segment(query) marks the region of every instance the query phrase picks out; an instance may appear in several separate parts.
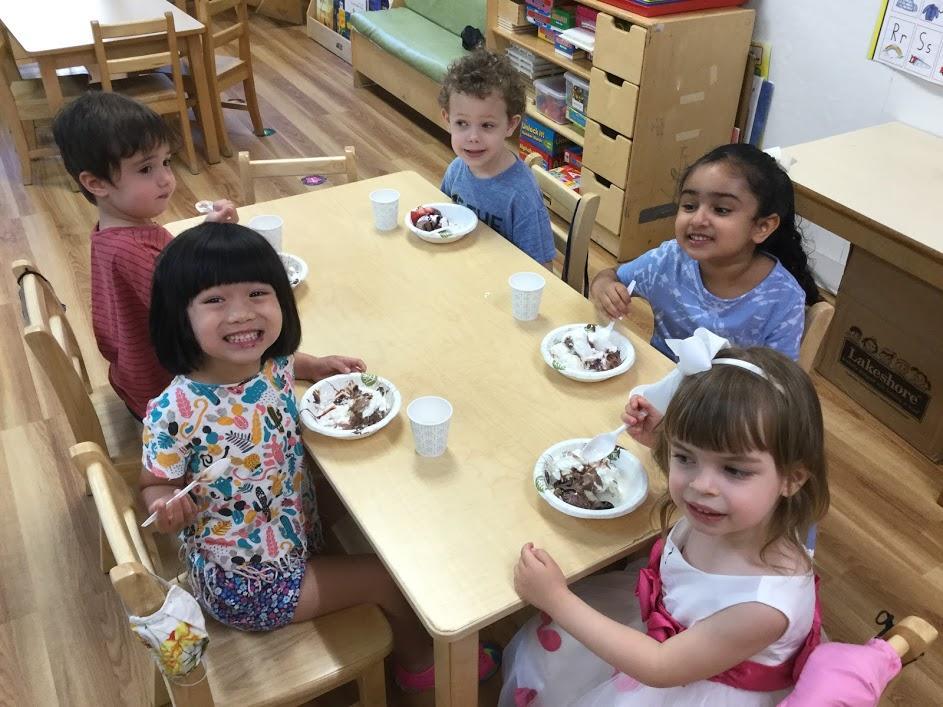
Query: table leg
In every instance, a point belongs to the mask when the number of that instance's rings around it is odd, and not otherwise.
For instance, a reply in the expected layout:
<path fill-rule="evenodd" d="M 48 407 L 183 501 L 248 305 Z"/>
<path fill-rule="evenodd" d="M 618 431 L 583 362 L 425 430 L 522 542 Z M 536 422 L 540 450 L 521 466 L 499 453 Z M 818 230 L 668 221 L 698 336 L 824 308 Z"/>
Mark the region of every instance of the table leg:
<path fill-rule="evenodd" d="M 435 668 L 435 703 L 437 707 L 478 707 L 478 632 L 474 633 L 450 643 L 443 639 L 435 639 L 434 646 Z"/>
<path fill-rule="evenodd" d="M 198 112 L 204 137 L 207 162 L 213 164 L 220 162 L 218 138 L 214 117 L 214 109 L 211 101 L 215 99 L 209 93 L 205 66 L 203 61 L 202 38 L 198 35 L 191 35 L 187 38 L 187 55 L 193 81 L 197 92 L 196 100 L 199 108 Z"/>
<path fill-rule="evenodd" d="M 63 97 L 57 74 L 57 66 L 55 57 L 51 56 L 44 56 L 38 58 L 41 77 L 47 101 L 52 112 L 56 112 L 63 106 Z"/>

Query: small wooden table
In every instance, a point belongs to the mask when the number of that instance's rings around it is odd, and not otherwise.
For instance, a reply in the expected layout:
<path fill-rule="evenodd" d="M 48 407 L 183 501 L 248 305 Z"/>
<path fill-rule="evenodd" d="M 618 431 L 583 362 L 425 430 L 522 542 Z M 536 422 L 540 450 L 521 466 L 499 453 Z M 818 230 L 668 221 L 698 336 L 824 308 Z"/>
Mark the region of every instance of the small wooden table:
<path fill-rule="evenodd" d="M 797 160 L 788 173 L 795 185 L 797 213 L 815 223 L 830 230 L 883 260 L 943 290 L 943 232 L 938 205 L 943 191 L 943 139 L 898 122 L 893 122 L 785 148 L 783 153 Z"/>
<path fill-rule="evenodd" d="M 512 585 L 512 570 L 524 542 L 533 541 L 553 554 L 570 580 L 578 579 L 642 547 L 657 534 L 650 510 L 666 486 L 647 451 L 625 436 L 622 444 L 641 459 L 649 474 L 651 491 L 648 502 L 629 516 L 607 521 L 578 520 L 555 511 L 538 496 L 532 480 L 532 468 L 546 449 L 561 440 L 589 436 L 616 427 L 630 388 L 640 382 L 659 380 L 672 366 L 669 360 L 630 332 L 637 358 L 629 372 L 601 383 L 577 383 L 546 366 L 538 349 L 544 334 L 563 324 L 596 320 L 593 305 L 485 225 L 460 241 L 443 245 L 428 244 L 401 228 L 387 234 L 374 231 L 368 193 L 389 186 L 400 191 L 400 218 L 412 205 L 447 200 L 436 187 L 411 171 L 240 208 L 240 220 L 271 212 L 284 218 L 283 246 L 309 263 L 309 279 L 295 290 L 304 328 L 303 350 L 316 354 L 345 353 L 364 357 L 370 370 L 391 379 L 403 394 L 403 409 L 395 421 L 373 436 L 351 442 L 305 432 L 306 445 L 435 640 L 436 705 L 477 705 L 477 647 L 479 630 L 524 606 Z M 446 397 L 455 406 L 446 454 L 436 459 L 416 455 L 405 408 L 409 401 L 427 393 Z M 547 280 L 538 320 L 520 323 L 512 318 L 508 275 L 523 270 L 543 272 Z M 194 220 L 169 226 L 175 233 Z"/>
<path fill-rule="evenodd" d="M 201 40 L 206 27 L 167 0 L 11 0 L 0 5 L 0 20 L 12 37 L 15 58 L 38 61 L 46 97 L 53 112 L 61 107 L 63 98 L 56 69 L 79 65 L 97 65 L 90 22 L 96 20 L 103 24 L 137 21 L 162 17 L 168 10 L 173 13 L 177 35 L 183 40 L 197 93 L 196 97 L 206 149 L 207 163 L 220 162 L 219 142 L 213 118 L 214 112 L 208 85 Z"/>

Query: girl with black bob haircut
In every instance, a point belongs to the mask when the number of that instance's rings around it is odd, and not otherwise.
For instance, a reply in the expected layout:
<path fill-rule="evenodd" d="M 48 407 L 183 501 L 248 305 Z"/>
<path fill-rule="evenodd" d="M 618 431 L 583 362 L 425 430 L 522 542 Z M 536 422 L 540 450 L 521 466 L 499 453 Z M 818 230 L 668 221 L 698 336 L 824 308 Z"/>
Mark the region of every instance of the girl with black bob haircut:
<path fill-rule="evenodd" d="M 233 223 L 203 223 L 174 238 L 162 252 L 155 270 L 149 323 L 158 358 L 175 376 L 164 391 L 150 401 L 144 418 L 141 496 L 148 513 L 154 513 L 159 532 L 180 533 L 190 588 L 204 609 L 218 621 L 242 631 L 267 631 L 363 603 L 379 604 L 393 627 L 395 660 L 403 675 L 431 673 L 432 642 L 380 561 L 374 555 L 333 557 L 318 553 L 323 545 L 314 484 L 307 468 L 294 386 L 296 377 L 318 380 L 336 373 L 365 372 L 363 360 L 341 356 L 314 357 L 296 351 L 302 338 L 299 316 L 286 273 L 277 253 L 260 234 Z M 179 489 L 195 480 L 191 493 L 175 499 Z"/>
<path fill-rule="evenodd" d="M 603 270 L 593 280 L 590 290 L 593 301 L 613 319 L 627 315 L 633 294 L 649 301 L 654 315 L 653 347 L 674 358 L 667 340 L 688 338 L 701 326 L 741 347 L 770 347 L 797 361 L 805 322 L 805 307 L 820 300 L 796 221 L 794 187 L 788 175 L 774 158 L 748 143 L 717 146 L 684 170 L 678 185 L 678 206 L 674 224 L 674 238 L 615 268 Z"/>
<path fill-rule="evenodd" d="M 244 282 L 266 283 L 272 287 L 282 313 L 281 333 L 272 345 L 262 354 L 262 360 L 292 355 L 301 343 L 301 326 L 295 300 L 286 271 L 278 255 L 269 243 L 254 230 L 238 224 L 205 222 L 183 232 L 166 247 L 159 257 L 154 274 L 149 323 L 151 339 L 161 364 L 172 374 L 187 374 L 199 369 L 206 357 L 195 337 L 188 311 L 190 304 L 199 293 L 216 286 Z"/>

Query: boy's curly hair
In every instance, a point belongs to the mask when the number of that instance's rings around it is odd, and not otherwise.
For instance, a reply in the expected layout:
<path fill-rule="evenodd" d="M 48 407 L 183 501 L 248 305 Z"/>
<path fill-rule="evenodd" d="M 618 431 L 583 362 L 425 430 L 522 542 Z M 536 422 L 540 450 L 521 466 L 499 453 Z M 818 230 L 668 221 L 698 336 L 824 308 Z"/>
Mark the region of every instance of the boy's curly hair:
<path fill-rule="evenodd" d="M 515 70 L 507 57 L 481 48 L 473 51 L 450 64 L 442 84 L 438 99 L 441 107 L 448 113 L 450 97 L 454 93 L 461 93 L 483 99 L 493 92 L 505 101 L 508 117 L 523 114 L 525 108 L 526 90 L 520 73 Z"/>

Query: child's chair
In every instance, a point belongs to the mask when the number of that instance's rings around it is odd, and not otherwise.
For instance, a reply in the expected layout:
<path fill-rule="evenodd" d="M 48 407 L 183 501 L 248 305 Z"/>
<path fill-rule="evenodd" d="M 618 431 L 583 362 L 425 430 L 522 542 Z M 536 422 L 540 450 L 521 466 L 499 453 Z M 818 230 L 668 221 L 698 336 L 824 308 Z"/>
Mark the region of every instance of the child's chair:
<path fill-rule="evenodd" d="M 579 194 L 567 187 L 548 173 L 540 164 L 540 155 L 532 154 L 524 161 L 532 170 L 551 216 L 551 226 L 557 248 L 565 255 L 560 278 L 577 291 L 587 297 L 589 288 L 588 267 L 589 243 L 599 205 L 599 196 L 595 194 Z M 554 221 L 553 215 L 559 216 L 569 225 L 566 229 Z"/>
<path fill-rule="evenodd" d="M 43 371 L 63 411 L 76 442 L 94 442 L 98 448 L 107 450 L 128 488 L 136 488 L 141 467 L 142 432 L 140 424 L 130 413 L 109 385 L 93 388 L 89 379 L 85 363 L 65 311 L 50 282 L 27 259 L 13 262 L 12 271 L 18 283 L 25 323 L 23 337 Z M 100 537 L 100 555 L 102 572 L 107 572 L 114 564 L 103 533 Z M 83 485 L 87 476 L 82 473 Z"/>
<path fill-rule="evenodd" d="M 244 151 L 238 153 L 239 172 L 244 204 L 255 203 L 254 179 L 265 177 L 280 177 L 316 174 L 322 175 L 345 174 L 348 183 L 358 181 L 355 149 L 352 145 L 344 148 L 344 155 L 331 157 L 275 159 L 269 160 L 251 160 L 248 152 Z"/>
<path fill-rule="evenodd" d="M 28 185 L 32 183 L 32 160 L 57 155 L 59 150 L 54 146 L 39 147 L 36 142 L 34 121 L 53 119 L 54 115 L 47 100 L 41 79 L 37 78 L 21 79 L 17 65 L 12 53 L 6 31 L 0 28 L 0 116 L 10 132 L 20 164 L 22 183 Z M 88 75 L 63 75 L 58 78 L 65 103 L 74 100 L 88 89 Z"/>
<path fill-rule="evenodd" d="M 200 666 L 178 683 L 162 676 L 154 664 L 155 702 L 160 705 L 168 690 L 176 707 L 214 705 L 275 705 L 303 703 L 355 679 L 359 692 L 359 706 L 379 707 L 386 704 L 384 659 L 392 650 L 392 633 L 386 620 L 376 605 L 361 605 L 269 632 L 253 633 L 232 629 L 206 616 L 206 627 L 211 641 Z M 99 516 L 118 565 L 110 571 L 112 582 L 130 615 L 147 616 L 160 609 L 168 590 L 155 576 L 151 544 L 142 536 L 133 500 L 105 454 L 91 443 L 73 446 L 70 452 L 77 467 L 88 475 Z"/>
<path fill-rule="evenodd" d="M 93 388 L 77 341 L 62 304 L 49 280 L 29 260 L 17 260 L 12 265 L 12 272 L 18 283 L 25 323 L 24 338 L 43 371 L 64 412 L 76 442 L 91 441 L 105 449 L 124 475 L 136 485 L 141 459 L 141 426 L 109 385 Z"/>
<path fill-rule="evenodd" d="M 228 157 L 232 154 L 222 110 L 224 108 L 248 111 L 255 135 L 262 136 L 264 129 L 258 103 L 252 66 L 247 0 L 194 0 L 197 19 L 208 28 L 203 42 L 204 62 L 207 69 L 210 92 L 214 98 L 214 117 L 222 154 Z M 223 92 L 242 82 L 245 101 L 239 102 L 223 99 Z M 222 28 L 213 26 L 214 20 L 222 13 L 231 9 L 235 11 L 235 21 Z M 195 95 L 188 65 L 184 62 L 184 81 L 189 95 Z M 235 49 L 235 57 L 230 53 L 219 53 L 219 48 Z"/>
<path fill-rule="evenodd" d="M 189 170 L 194 174 L 200 173 L 194 147 L 182 74 L 181 62 L 172 13 L 168 11 L 159 19 L 102 26 L 97 20 L 91 22 L 96 58 L 101 75 L 102 90 L 122 93 L 143 103 L 160 115 L 177 113 Z M 171 68 L 171 77 L 158 72 L 169 64 Z M 120 58 L 109 58 L 109 56 L 120 53 Z M 131 56 L 127 54 L 136 50 L 140 52 Z"/>
<path fill-rule="evenodd" d="M 806 308 L 804 329 L 800 347 L 798 363 L 807 373 L 811 373 L 820 353 L 821 346 L 835 312 L 833 305 L 823 300 L 811 306 Z"/>

